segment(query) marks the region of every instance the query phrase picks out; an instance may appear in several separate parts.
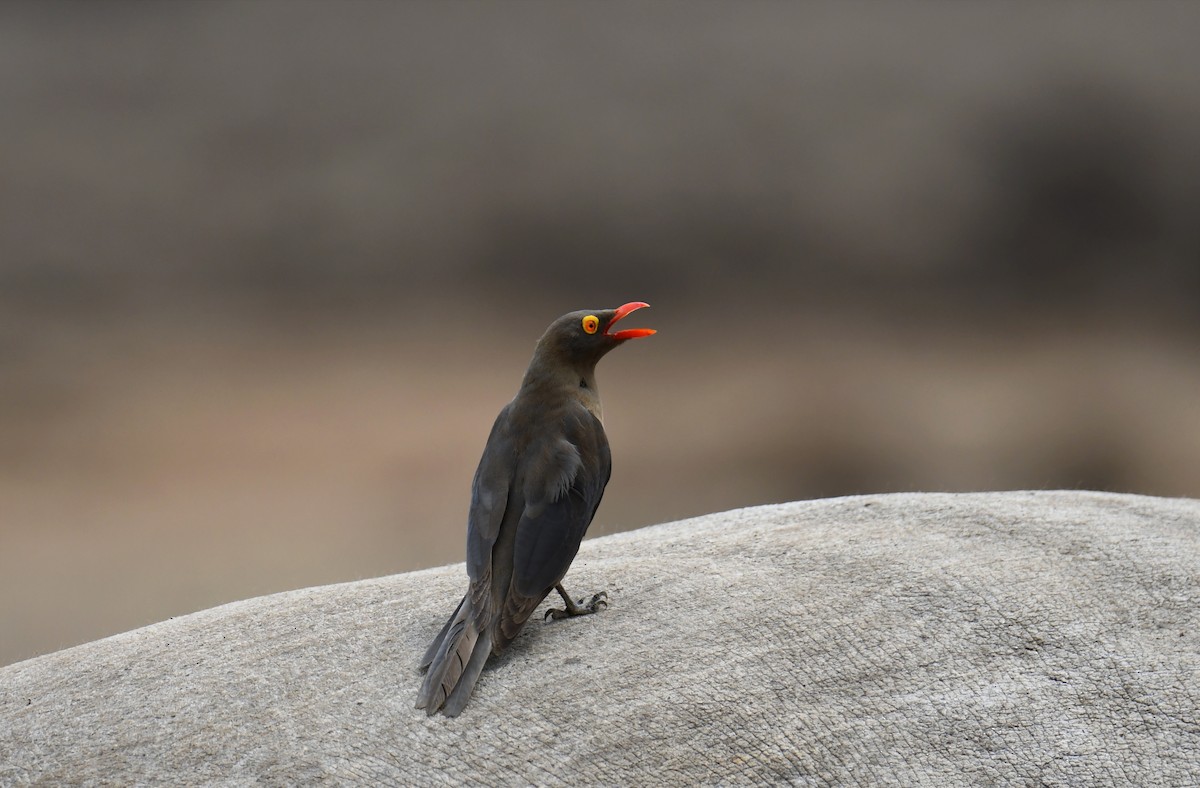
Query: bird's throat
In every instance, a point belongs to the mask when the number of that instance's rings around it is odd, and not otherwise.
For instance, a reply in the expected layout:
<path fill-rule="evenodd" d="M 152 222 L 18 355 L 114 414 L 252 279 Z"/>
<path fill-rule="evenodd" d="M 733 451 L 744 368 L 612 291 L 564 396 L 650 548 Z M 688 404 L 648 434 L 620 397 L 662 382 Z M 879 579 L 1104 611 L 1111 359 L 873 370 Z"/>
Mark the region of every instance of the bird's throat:
<path fill-rule="evenodd" d="M 588 374 L 582 374 L 579 378 L 579 384 L 575 392 L 577 398 L 596 418 L 602 422 L 602 410 L 600 398 L 594 375 Z"/>

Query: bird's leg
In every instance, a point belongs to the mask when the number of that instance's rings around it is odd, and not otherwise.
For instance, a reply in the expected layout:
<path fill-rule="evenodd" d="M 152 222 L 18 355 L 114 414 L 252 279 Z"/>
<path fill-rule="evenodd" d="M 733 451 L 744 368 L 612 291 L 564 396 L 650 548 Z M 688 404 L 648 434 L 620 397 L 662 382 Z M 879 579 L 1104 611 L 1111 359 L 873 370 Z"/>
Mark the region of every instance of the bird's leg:
<path fill-rule="evenodd" d="M 560 582 L 555 588 L 565 602 L 565 609 L 549 609 L 545 615 L 544 619 L 553 619 L 557 620 L 569 617 L 580 616 L 595 613 L 603 607 L 607 607 L 607 594 L 603 591 L 597 593 L 585 604 L 582 598 L 577 602 L 573 601 Z"/>

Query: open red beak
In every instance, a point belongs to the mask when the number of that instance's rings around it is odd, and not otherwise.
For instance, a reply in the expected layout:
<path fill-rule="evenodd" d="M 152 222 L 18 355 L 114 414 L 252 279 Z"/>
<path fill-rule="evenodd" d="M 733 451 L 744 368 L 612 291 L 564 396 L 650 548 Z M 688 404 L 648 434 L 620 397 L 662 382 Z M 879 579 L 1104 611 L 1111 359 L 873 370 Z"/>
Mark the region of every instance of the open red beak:
<path fill-rule="evenodd" d="M 605 329 L 606 335 L 618 340 L 624 340 L 651 336 L 657 332 L 653 329 L 636 328 L 611 332 L 612 327 L 619 321 L 636 310 L 650 306 L 644 302 L 629 302 L 615 309 L 615 314 Z"/>

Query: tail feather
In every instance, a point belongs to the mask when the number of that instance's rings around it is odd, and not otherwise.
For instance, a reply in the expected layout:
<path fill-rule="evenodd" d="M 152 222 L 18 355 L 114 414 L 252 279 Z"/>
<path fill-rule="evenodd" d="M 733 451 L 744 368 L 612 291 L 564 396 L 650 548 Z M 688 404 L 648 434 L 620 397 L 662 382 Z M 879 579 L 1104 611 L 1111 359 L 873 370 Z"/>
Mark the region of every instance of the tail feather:
<path fill-rule="evenodd" d="M 418 670 L 422 672 L 429 668 L 441 645 L 447 633 L 461 610 L 466 599 L 465 595 L 452 613 L 439 633 L 433 640 L 421 660 L 418 666 Z"/>
<path fill-rule="evenodd" d="M 481 638 L 471 600 L 467 596 L 460 604 L 454 616 L 448 621 L 435 653 L 429 661 L 429 668 L 417 697 L 416 707 L 424 709 L 431 715 L 444 707 L 452 694 L 457 701 L 452 716 L 458 713 L 466 702 L 491 649 L 491 638 L 489 634 Z"/>
<path fill-rule="evenodd" d="M 443 707 L 443 713 L 449 717 L 456 717 L 465 706 L 473 690 L 475 684 L 486 662 L 492 651 L 491 634 L 486 632 L 475 645 L 469 661 L 451 692 L 446 698 Z"/>

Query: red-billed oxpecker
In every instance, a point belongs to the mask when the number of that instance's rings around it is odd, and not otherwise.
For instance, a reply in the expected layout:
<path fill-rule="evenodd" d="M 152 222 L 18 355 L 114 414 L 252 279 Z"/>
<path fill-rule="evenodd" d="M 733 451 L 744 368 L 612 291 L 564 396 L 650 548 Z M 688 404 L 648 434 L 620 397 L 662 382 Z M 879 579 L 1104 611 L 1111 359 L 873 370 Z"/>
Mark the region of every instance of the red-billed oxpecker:
<path fill-rule="evenodd" d="M 556 619 L 593 613 L 606 604 L 603 591 L 576 603 L 561 585 L 600 502 L 611 471 L 610 449 L 601 421 L 601 406 L 594 366 L 606 353 L 628 340 L 654 335 L 654 329 L 613 329 L 618 321 L 648 304 L 633 301 L 615 309 L 572 312 L 553 322 L 538 342 L 516 397 L 499 412 L 473 480 L 467 532 L 466 566 L 470 584 L 467 592 L 423 657 L 420 668 L 427 669 L 415 706 L 455 717 L 464 707 L 489 655 L 502 653 L 546 596 L 556 589 L 566 605 L 545 614 Z"/>

